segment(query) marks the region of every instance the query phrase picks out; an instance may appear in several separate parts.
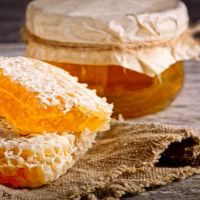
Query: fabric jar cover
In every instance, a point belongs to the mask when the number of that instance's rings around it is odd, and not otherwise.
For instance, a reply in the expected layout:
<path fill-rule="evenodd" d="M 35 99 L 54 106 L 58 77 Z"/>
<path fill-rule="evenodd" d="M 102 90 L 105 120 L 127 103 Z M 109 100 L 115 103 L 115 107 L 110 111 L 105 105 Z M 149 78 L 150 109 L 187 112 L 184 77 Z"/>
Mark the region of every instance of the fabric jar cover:
<path fill-rule="evenodd" d="M 26 16 L 26 30 L 29 43 L 26 54 L 30 57 L 48 61 L 53 61 L 67 63 L 94 65 L 118 65 L 122 67 L 152 76 L 160 74 L 172 64 L 176 63 L 177 61 L 198 58 L 200 51 L 200 45 L 192 38 L 188 29 L 188 14 L 184 3 L 177 0 L 148 0 L 125 0 L 121 1 L 113 0 L 85 0 L 82 4 L 78 1 L 68 0 L 62 0 L 58 1 L 54 0 L 38 0 L 30 3 L 27 9 Z"/>

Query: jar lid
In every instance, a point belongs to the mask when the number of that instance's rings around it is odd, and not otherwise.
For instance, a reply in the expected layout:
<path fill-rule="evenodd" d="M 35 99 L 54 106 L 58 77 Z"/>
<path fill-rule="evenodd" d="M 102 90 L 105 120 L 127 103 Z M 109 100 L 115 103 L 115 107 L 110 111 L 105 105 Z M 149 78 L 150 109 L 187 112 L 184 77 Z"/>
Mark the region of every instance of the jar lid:
<path fill-rule="evenodd" d="M 26 15 L 27 16 L 26 25 L 28 31 L 37 36 L 48 40 L 60 42 L 87 43 L 93 43 L 102 44 L 126 42 L 140 42 L 168 40 L 178 36 L 186 30 L 188 26 L 188 17 L 187 10 L 184 4 L 177 0 L 120 0 L 86 0 L 82 1 L 70 0 L 36 0 L 29 4 Z"/>

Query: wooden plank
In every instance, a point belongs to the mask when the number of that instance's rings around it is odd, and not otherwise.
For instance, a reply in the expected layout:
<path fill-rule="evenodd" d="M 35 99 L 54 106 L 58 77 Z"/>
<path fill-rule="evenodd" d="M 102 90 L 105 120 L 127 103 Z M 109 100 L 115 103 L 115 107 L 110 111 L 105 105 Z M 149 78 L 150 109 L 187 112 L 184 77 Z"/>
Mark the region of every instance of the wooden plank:
<path fill-rule="evenodd" d="M 178 126 L 183 127 L 188 127 L 194 129 L 200 133 L 200 70 L 200 62 L 186 62 L 186 76 L 185 85 L 181 93 L 171 105 L 165 110 L 161 112 L 141 118 L 130 120 L 136 123 L 153 122 L 169 124 Z M 173 199 L 182 200 L 188 199 L 189 200 L 200 200 L 200 175 L 198 175 L 179 182 L 175 182 L 169 185 L 152 189 L 147 192 L 129 197 L 122 198 L 124 200 L 160 200 L 169 200 Z M 0 55 L 6 56 L 10 56 L 23 55 L 24 53 L 25 45 L 21 44 L 0 44 Z"/>
<path fill-rule="evenodd" d="M 25 51 L 25 45 L 23 44 L 9 43 L 7 44 L 0 44 L 0 56 L 23 56 Z"/>
<path fill-rule="evenodd" d="M 200 176 L 194 176 L 192 177 L 178 182 L 174 182 L 166 186 L 159 187 L 140 194 L 139 195 L 135 195 L 131 197 L 127 197 L 122 199 L 123 200 L 199 200 L 200 198 Z"/>

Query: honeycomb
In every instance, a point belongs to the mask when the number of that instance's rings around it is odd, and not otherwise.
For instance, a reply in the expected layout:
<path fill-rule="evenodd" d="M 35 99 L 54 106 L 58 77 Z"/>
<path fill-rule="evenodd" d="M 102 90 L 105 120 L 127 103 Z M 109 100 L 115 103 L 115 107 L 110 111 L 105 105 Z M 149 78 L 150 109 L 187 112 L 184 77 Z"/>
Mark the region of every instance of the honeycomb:
<path fill-rule="evenodd" d="M 33 59 L 22 57 L 0 57 L 0 115 L 5 117 L 15 128 L 20 129 L 19 133 L 22 134 L 40 133 L 45 131 L 50 132 L 72 132 L 78 134 L 86 130 L 93 132 L 105 130 L 109 127 L 110 116 L 112 112 L 112 105 L 108 104 L 105 98 L 98 97 L 94 91 L 88 89 L 85 84 L 78 83 L 76 77 L 72 77 L 69 73 L 55 66 Z"/>
<path fill-rule="evenodd" d="M 95 138 L 95 134 L 89 134 L 86 132 L 80 135 L 82 137 L 77 137 L 73 134 L 64 133 L 62 134 L 50 133 L 36 134 L 32 134 L 25 136 L 20 136 L 4 118 L 0 118 L 0 183 L 8 185 L 14 187 L 37 187 L 46 184 L 55 180 L 60 176 L 65 173 L 66 173 L 67 169 L 71 167 L 81 154 L 83 154 L 91 145 Z"/>

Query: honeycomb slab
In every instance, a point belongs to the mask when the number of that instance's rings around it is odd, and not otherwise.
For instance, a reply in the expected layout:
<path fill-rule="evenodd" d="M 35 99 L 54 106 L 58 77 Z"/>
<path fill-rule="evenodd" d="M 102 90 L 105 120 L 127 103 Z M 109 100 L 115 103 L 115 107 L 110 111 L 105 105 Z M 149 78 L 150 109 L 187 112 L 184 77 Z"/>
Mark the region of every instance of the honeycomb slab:
<path fill-rule="evenodd" d="M 70 168 L 81 155 L 86 152 L 91 145 L 95 138 L 95 134 L 89 134 L 85 132 L 81 134 L 81 137 L 77 137 L 73 134 L 68 133 L 66 132 L 62 134 L 53 133 L 33 134 L 25 136 L 20 136 L 16 130 L 3 118 L 0 118 L 0 184 L 8 185 L 14 187 L 38 187 L 45 184 L 49 183 L 55 180 L 60 176 L 66 172 L 68 168 Z"/>
<path fill-rule="evenodd" d="M 45 131 L 50 132 L 60 132 L 60 133 L 68 131 L 78 134 L 86 130 L 90 132 L 93 132 L 105 130 L 109 127 L 110 118 L 112 111 L 112 105 L 108 104 L 105 98 L 101 98 L 96 95 L 95 91 L 89 90 L 85 84 L 81 84 L 77 82 L 77 78 L 72 76 L 67 72 L 52 65 L 33 59 L 22 57 L 0 57 L 0 115 L 5 117 L 15 128 L 20 129 L 19 133 L 21 134 L 40 133 Z"/>

